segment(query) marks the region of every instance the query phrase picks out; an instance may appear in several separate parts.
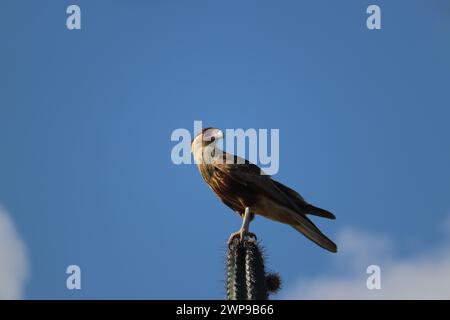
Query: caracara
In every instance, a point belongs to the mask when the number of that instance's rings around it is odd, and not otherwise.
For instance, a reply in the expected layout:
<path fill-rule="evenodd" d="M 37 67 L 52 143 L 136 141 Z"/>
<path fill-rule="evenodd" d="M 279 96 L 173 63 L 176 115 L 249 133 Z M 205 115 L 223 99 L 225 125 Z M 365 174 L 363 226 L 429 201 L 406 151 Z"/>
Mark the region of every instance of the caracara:
<path fill-rule="evenodd" d="M 241 239 L 249 234 L 248 229 L 250 220 L 257 214 L 276 221 L 289 225 L 326 250 L 333 252 L 337 252 L 337 246 L 318 229 L 305 214 L 309 214 L 331 219 L 335 219 L 334 215 L 330 212 L 307 203 L 297 192 L 274 180 L 270 176 L 261 174 L 261 169 L 257 166 L 244 159 L 227 153 L 217 148 L 216 143 L 224 137 L 222 131 L 215 128 L 206 128 L 193 139 L 191 146 L 195 161 L 204 180 L 221 200 L 225 204 L 240 215 L 244 220 L 241 230 L 233 235 L 229 241 L 236 235 L 240 235 Z"/>

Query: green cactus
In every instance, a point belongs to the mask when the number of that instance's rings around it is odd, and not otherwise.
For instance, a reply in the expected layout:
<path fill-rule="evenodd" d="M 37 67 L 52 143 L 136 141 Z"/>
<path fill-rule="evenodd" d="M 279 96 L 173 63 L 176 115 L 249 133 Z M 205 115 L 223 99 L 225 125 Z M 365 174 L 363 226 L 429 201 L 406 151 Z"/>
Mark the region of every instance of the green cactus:
<path fill-rule="evenodd" d="M 269 289 L 274 292 L 278 290 L 280 281 L 278 275 L 274 274 L 267 275 L 265 271 L 264 260 L 260 249 L 255 237 L 247 237 L 241 241 L 239 237 L 235 237 L 229 245 L 227 255 L 227 265 L 226 288 L 228 300 L 267 300 L 269 295 Z M 273 290 L 273 278 L 279 284 Z"/>
<path fill-rule="evenodd" d="M 235 238 L 229 247 L 227 255 L 227 300 L 245 300 L 247 296 L 246 295 L 246 287 L 245 266 L 246 262 L 245 255 L 245 248 L 242 242 Z"/>
<path fill-rule="evenodd" d="M 246 280 L 247 296 L 247 300 L 268 300 L 268 293 L 266 283 L 266 279 L 265 268 L 263 258 L 256 242 L 257 241 L 244 241 L 244 247 L 246 248 L 245 257 L 245 272 Z"/>

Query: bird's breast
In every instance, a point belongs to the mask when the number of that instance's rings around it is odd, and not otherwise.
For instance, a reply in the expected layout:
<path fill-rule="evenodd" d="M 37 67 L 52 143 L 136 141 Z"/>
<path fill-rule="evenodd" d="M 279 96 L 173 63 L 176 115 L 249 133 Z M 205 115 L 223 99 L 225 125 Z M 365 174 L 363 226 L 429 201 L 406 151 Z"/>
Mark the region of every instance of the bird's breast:
<path fill-rule="evenodd" d="M 239 182 L 234 179 L 224 170 L 217 169 L 212 165 L 200 165 L 199 168 L 201 174 L 205 181 L 219 198 L 228 206 L 239 213 L 243 213 L 244 207 L 250 207 L 254 204 L 255 195 L 251 188 L 246 187 L 244 184 Z"/>

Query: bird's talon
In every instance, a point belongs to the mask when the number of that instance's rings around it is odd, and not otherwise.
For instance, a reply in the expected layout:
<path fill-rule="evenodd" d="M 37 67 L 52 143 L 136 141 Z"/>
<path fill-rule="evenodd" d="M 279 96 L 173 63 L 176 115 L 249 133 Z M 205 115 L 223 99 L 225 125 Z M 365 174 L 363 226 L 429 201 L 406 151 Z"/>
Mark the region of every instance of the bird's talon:
<path fill-rule="evenodd" d="M 228 240 L 228 244 L 230 247 L 233 243 L 235 239 L 235 238 L 239 237 L 239 239 L 241 239 L 240 236 L 241 236 L 241 232 L 239 231 L 237 232 L 235 232 L 231 234 Z"/>
<path fill-rule="evenodd" d="M 257 238 L 256 234 L 249 232 L 247 232 L 246 236 L 255 240 L 257 240 Z"/>
<path fill-rule="evenodd" d="M 228 245 L 230 246 L 232 245 L 234 240 L 237 238 L 239 239 L 239 242 L 242 242 L 246 240 L 257 240 L 257 236 L 254 233 L 242 231 L 238 231 L 231 234 L 228 241 Z"/>

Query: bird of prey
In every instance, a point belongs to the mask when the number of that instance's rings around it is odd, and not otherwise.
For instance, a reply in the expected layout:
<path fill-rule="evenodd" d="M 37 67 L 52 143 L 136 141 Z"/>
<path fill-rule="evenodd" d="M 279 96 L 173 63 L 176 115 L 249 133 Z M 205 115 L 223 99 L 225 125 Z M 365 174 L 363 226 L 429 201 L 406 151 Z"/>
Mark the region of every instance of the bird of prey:
<path fill-rule="evenodd" d="M 214 128 L 205 128 L 192 141 L 191 148 L 195 161 L 204 180 L 223 203 L 240 215 L 243 220 L 242 228 L 231 236 L 229 242 L 239 235 L 242 239 L 249 234 L 249 224 L 256 214 L 289 225 L 326 250 L 337 253 L 337 246 L 317 228 L 306 215 L 308 214 L 335 220 L 335 215 L 328 211 L 314 206 L 305 201 L 297 192 L 265 175 L 257 165 L 251 163 L 247 160 L 225 152 L 217 147 L 217 142 L 224 137 L 221 130 Z"/>

